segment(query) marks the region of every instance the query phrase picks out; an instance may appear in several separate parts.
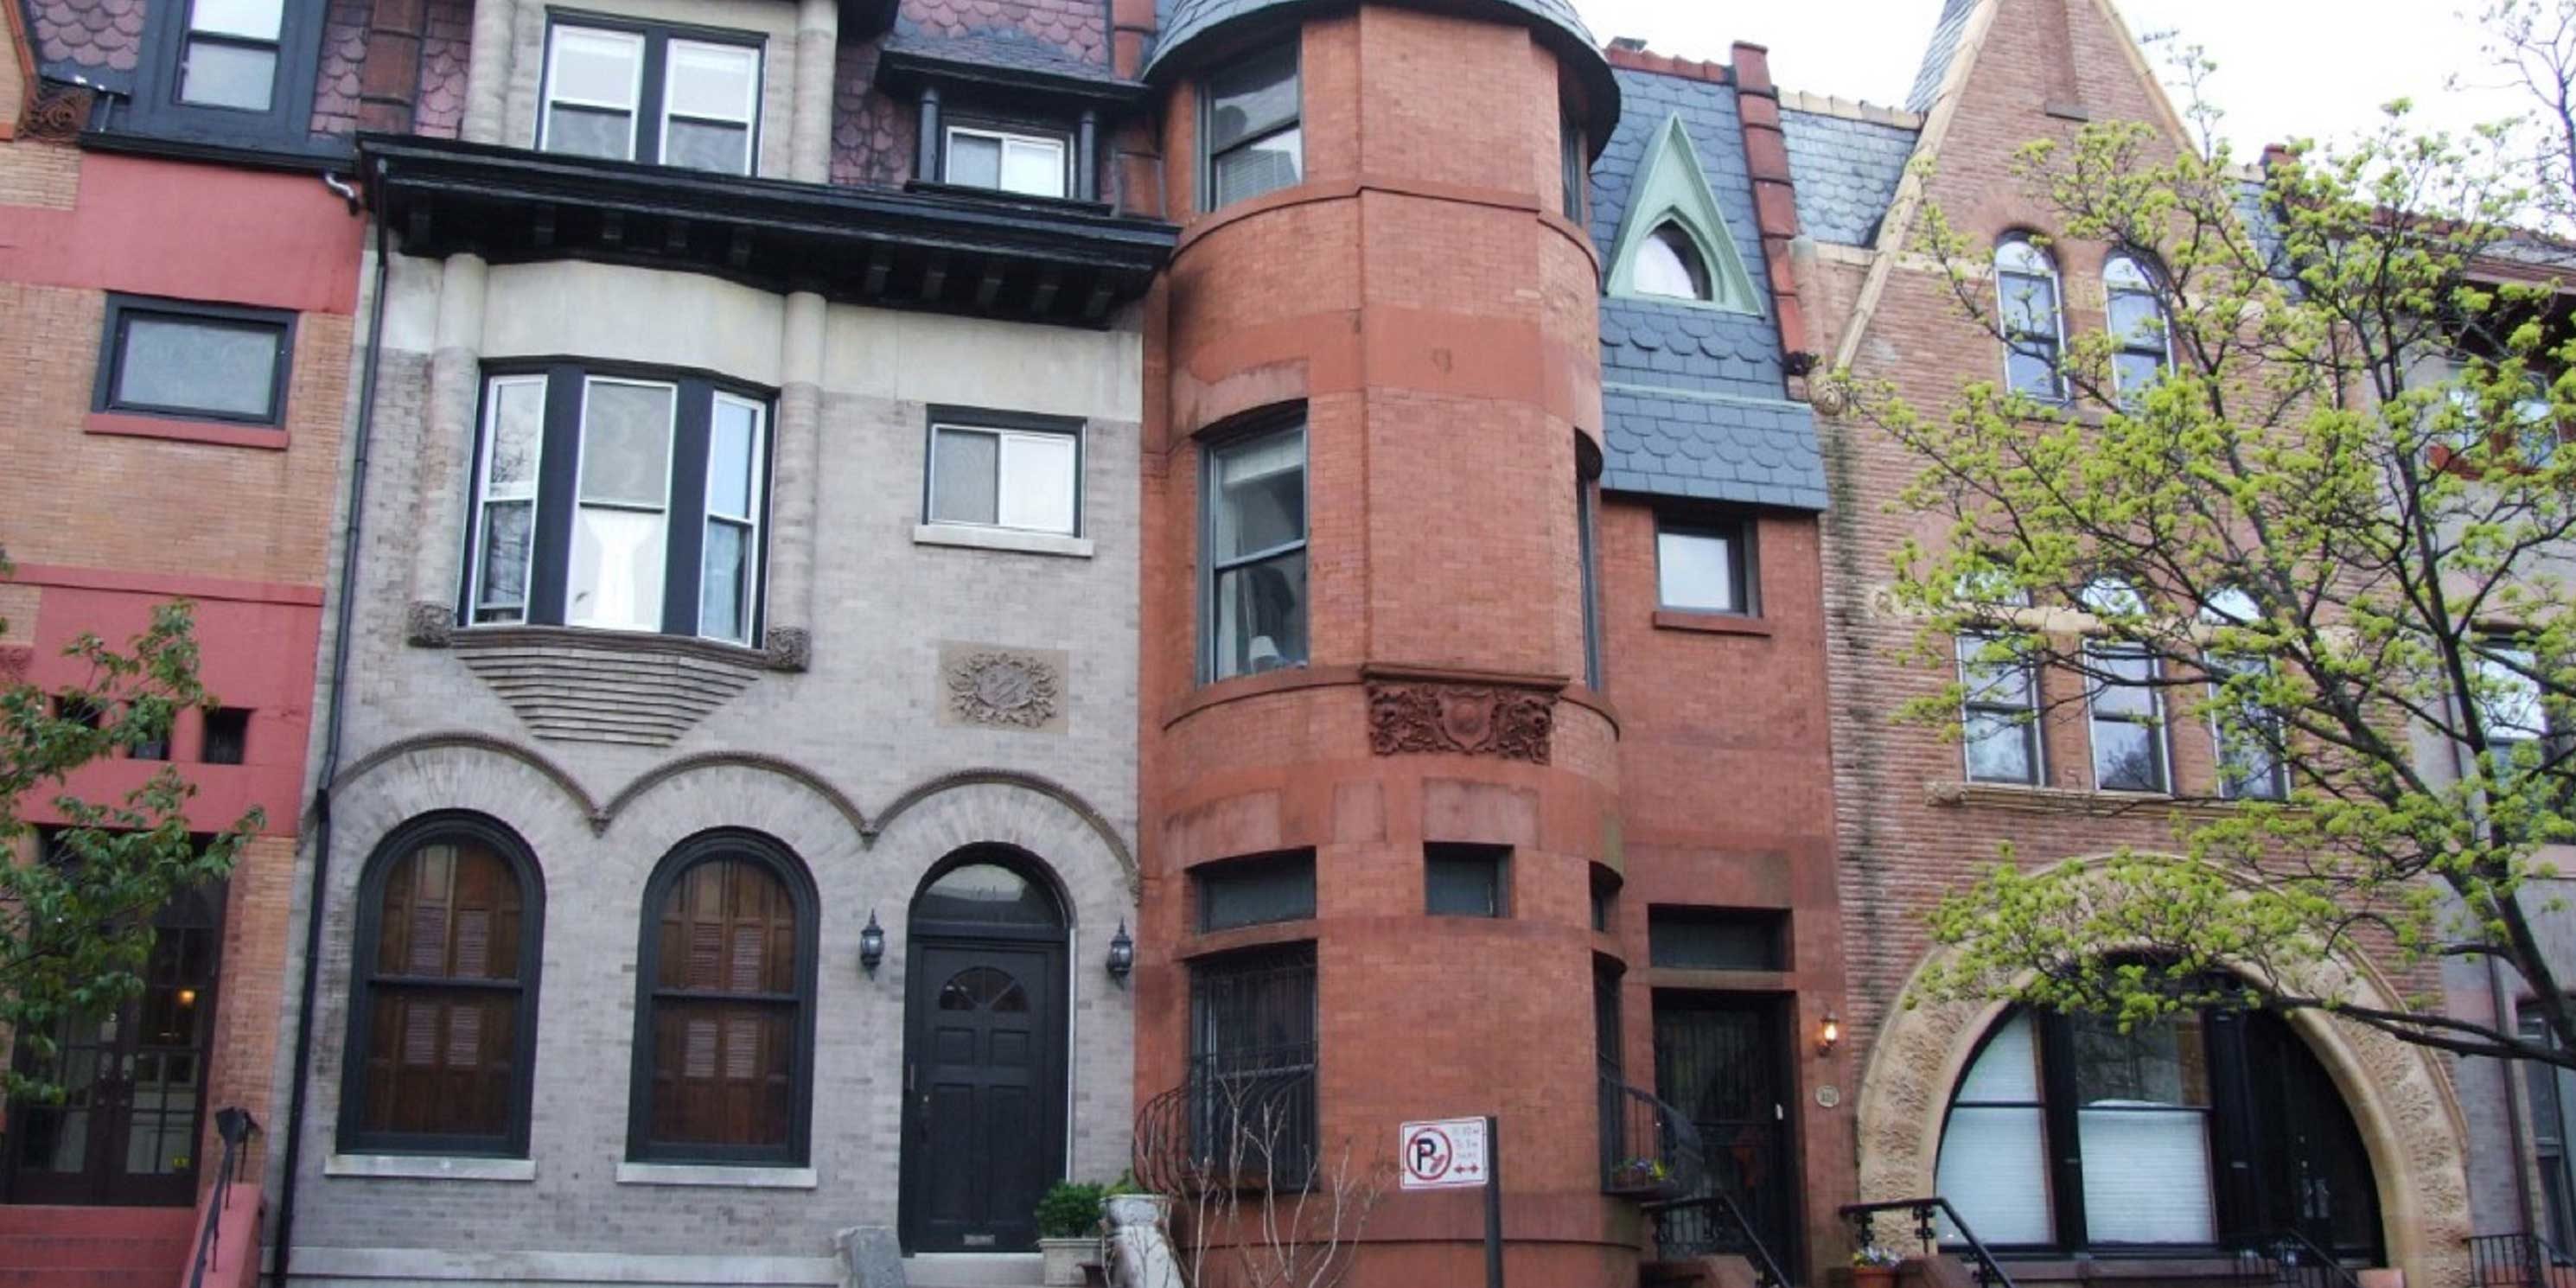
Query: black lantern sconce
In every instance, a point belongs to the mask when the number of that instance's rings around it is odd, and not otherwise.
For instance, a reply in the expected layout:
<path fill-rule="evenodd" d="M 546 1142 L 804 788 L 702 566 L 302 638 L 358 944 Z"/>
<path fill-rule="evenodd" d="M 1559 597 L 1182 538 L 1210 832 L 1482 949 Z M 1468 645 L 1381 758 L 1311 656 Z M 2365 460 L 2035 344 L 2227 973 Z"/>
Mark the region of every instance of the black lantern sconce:
<path fill-rule="evenodd" d="M 1133 967 L 1135 955 L 1134 944 L 1122 919 L 1109 945 L 1106 968 L 1113 980 L 1123 986 Z"/>
<path fill-rule="evenodd" d="M 860 937 L 860 963 L 864 972 L 872 978 L 884 957 L 886 942 L 885 933 L 879 924 L 873 908 Z"/>

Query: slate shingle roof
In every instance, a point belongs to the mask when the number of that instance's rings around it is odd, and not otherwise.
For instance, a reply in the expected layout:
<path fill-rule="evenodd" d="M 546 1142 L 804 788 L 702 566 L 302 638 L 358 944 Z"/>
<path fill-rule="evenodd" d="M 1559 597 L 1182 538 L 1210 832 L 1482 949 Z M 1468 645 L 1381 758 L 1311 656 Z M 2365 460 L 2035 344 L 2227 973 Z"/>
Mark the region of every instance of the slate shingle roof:
<path fill-rule="evenodd" d="M 81 74 L 98 83 L 100 72 L 130 73 L 136 69 L 146 16 L 144 0 L 24 0 L 28 29 L 39 59 L 48 74 Z"/>
<path fill-rule="evenodd" d="M 1819 240 L 1859 246 L 1871 245 L 1904 173 L 1918 134 L 1911 128 L 1792 110 L 1782 112 L 1801 231 Z"/>
<path fill-rule="evenodd" d="M 1636 298 L 1603 298 L 1600 309 L 1605 410 L 1603 487 L 1616 491 L 1818 510 L 1825 506 L 1824 483 L 1810 409 L 1787 399 L 1781 348 L 1767 279 L 1756 272 L 1751 279 L 1760 313 L 1737 313 Z M 1624 69 L 1616 72 L 1626 111 L 1592 171 L 1592 232 L 1605 257 L 1612 254 L 1649 145 L 1671 117 L 1679 117 L 1747 267 L 1764 264 L 1735 92 L 1731 85 Z"/>
<path fill-rule="evenodd" d="M 1929 111 L 1940 92 L 1960 43 L 1963 39 L 1969 16 L 1982 0 L 1945 0 L 1945 7 L 1932 36 L 1905 104 L 1906 110 L 1919 114 Z"/>
<path fill-rule="evenodd" d="M 904 29 L 886 43 L 885 50 L 984 66 L 1015 69 L 1098 82 L 1105 85 L 1130 85 L 1097 63 L 1074 56 L 1040 38 L 1005 29 L 951 37 Z"/>

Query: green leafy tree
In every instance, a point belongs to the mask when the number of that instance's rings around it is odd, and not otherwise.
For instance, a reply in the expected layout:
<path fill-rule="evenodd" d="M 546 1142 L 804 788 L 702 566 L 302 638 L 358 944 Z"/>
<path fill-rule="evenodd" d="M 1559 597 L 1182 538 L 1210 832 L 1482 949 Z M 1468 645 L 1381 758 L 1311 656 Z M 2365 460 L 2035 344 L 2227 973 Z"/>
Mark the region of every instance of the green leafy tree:
<path fill-rule="evenodd" d="M 2282 784 L 2281 800 L 2229 790 L 2129 806 L 2171 818 L 2179 861 L 2139 853 L 2023 871 L 2008 861 L 1932 914 L 1943 956 L 1918 982 L 1918 999 L 2001 996 L 2140 1022 L 2187 1007 L 2323 1008 L 2429 1048 L 2576 1066 L 2576 1016 L 2535 924 L 2554 907 L 2548 846 L 2576 840 L 2576 624 L 2576 448 L 2559 449 L 2559 427 L 2576 424 L 2576 349 L 2554 276 L 2562 247 L 2514 231 L 2536 223 L 2529 157 L 2502 127 L 2461 137 L 2412 135 L 2398 103 L 2379 131 L 2340 150 L 2304 146 L 2259 176 L 2137 124 L 2107 123 L 2021 149 L 2014 167 L 2061 241 L 2124 248 L 2150 269 L 2163 315 L 2067 337 L 2058 400 L 1976 382 L 1926 409 L 1884 382 L 1849 385 L 1855 415 L 1912 451 L 1923 468 L 1896 505 L 1926 518 L 1897 561 L 1895 599 L 1923 625 L 1917 661 L 1982 681 L 2011 666 L 2050 676 L 2054 706 L 2155 691 L 2164 719 L 2215 729 L 2228 782 Z M 2375 1005 L 2336 964 L 2358 956 L 2406 963 L 2495 957 L 2526 979 L 2554 1041 L 2444 1014 L 2429 998 Z M 2000 343 L 2013 344 L 2017 302 L 1987 268 L 1990 252 L 1926 206 L 1913 248 L 1945 267 L 1958 307 Z M 1965 684 L 1955 679 L 1905 712 L 1959 730 Z M 2132 356 L 2161 339 L 2172 356 L 2160 372 Z"/>
<path fill-rule="evenodd" d="M 85 633 L 64 650 L 87 674 L 83 683 L 50 690 L 16 679 L 0 680 L 0 1031 L 13 1035 L 17 1053 L 0 1085 L 11 1099 L 58 1100 L 66 1090 L 52 1080 L 58 1037 L 68 1023 L 111 1011 L 141 994 L 155 913 L 178 893 L 227 876 L 244 842 L 264 821 L 256 809 L 215 835 L 193 834 L 183 815 L 194 788 L 169 764 L 113 803 L 87 801 L 66 789 L 73 773 L 120 750 L 166 744 L 178 713 L 215 702 L 201 684 L 191 604 L 176 600 L 156 608 L 150 626 L 121 650 Z M 22 809 L 42 792 L 65 821 L 41 857 L 11 862 L 31 828 Z M 0 579 L 10 570 L 0 557 Z"/>

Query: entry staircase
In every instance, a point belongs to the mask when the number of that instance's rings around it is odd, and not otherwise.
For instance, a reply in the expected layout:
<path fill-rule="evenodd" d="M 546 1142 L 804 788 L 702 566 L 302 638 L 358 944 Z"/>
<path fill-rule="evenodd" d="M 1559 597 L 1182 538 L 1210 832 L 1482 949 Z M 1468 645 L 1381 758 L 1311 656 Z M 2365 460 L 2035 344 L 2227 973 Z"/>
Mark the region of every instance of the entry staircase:
<path fill-rule="evenodd" d="M 216 1116 L 223 1147 L 220 1170 L 197 1208 L 0 1205 L 0 1288 L 257 1288 L 260 1259 L 259 1229 L 262 1198 L 257 1180 L 239 1176 L 246 1160 L 241 1149 L 257 1125 L 244 1110 L 226 1108 Z"/>

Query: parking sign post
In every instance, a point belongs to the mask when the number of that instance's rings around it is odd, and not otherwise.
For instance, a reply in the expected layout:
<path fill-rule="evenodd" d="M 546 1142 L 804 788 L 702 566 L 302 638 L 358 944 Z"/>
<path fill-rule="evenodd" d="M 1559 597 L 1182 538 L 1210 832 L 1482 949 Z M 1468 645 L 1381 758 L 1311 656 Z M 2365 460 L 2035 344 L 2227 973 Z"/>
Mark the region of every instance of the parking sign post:
<path fill-rule="evenodd" d="M 1486 1288 L 1503 1288 L 1498 1131 L 1498 1117 L 1489 1117 L 1402 1123 L 1399 1150 L 1401 1189 L 1484 1188 Z"/>

